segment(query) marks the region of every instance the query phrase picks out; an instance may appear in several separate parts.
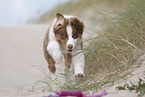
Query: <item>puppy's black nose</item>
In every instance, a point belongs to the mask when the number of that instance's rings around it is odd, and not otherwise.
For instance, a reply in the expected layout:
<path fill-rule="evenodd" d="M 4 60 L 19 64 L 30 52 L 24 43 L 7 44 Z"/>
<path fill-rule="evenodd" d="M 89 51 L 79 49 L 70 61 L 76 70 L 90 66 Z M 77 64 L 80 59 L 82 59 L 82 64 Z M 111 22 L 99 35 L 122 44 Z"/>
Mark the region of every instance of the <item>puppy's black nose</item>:
<path fill-rule="evenodd" d="M 73 45 L 69 44 L 68 47 L 68 49 L 72 49 L 73 47 Z"/>

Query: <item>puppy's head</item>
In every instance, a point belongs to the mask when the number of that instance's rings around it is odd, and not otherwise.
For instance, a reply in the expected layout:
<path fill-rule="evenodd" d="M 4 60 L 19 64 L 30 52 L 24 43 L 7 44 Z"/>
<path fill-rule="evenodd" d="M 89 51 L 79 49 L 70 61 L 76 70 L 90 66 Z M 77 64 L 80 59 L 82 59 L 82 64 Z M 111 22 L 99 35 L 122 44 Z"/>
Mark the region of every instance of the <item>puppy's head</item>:
<path fill-rule="evenodd" d="M 57 13 L 56 16 L 56 21 L 54 25 L 54 32 L 57 40 L 63 44 L 63 45 L 66 49 L 68 53 L 71 53 L 74 49 L 78 40 L 80 40 L 82 36 L 84 28 L 84 26 L 83 22 L 80 21 L 77 17 L 71 16 L 66 16 L 59 13 Z"/>

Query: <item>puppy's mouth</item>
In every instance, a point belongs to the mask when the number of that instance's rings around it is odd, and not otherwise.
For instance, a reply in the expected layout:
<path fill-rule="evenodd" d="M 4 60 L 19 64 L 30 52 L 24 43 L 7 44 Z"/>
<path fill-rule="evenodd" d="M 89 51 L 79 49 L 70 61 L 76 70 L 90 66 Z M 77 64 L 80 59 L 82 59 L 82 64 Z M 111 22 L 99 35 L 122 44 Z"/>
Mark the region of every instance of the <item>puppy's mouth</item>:
<path fill-rule="evenodd" d="M 68 53 L 72 53 L 73 51 L 73 49 L 68 49 L 67 51 Z"/>

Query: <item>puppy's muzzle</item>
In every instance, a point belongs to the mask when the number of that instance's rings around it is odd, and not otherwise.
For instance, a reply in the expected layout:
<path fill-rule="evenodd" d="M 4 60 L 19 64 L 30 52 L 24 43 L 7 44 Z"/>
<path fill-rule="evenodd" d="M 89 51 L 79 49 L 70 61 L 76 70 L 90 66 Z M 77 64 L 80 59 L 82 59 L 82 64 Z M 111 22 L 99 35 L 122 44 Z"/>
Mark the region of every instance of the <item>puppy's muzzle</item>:
<path fill-rule="evenodd" d="M 67 47 L 67 50 L 70 54 L 73 50 L 73 45 L 69 44 Z"/>

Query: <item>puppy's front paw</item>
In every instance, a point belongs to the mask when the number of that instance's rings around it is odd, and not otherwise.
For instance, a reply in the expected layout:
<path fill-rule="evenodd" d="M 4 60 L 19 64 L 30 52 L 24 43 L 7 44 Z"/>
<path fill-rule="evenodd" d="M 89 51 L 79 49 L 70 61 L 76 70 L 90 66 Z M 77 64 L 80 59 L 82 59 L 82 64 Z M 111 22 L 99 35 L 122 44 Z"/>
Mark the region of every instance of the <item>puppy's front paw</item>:
<path fill-rule="evenodd" d="M 55 73 L 56 69 L 55 65 L 48 65 L 48 67 L 51 73 Z"/>
<path fill-rule="evenodd" d="M 85 76 L 85 74 L 83 73 L 79 73 L 75 74 L 75 77 L 80 77 L 84 78 Z"/>

